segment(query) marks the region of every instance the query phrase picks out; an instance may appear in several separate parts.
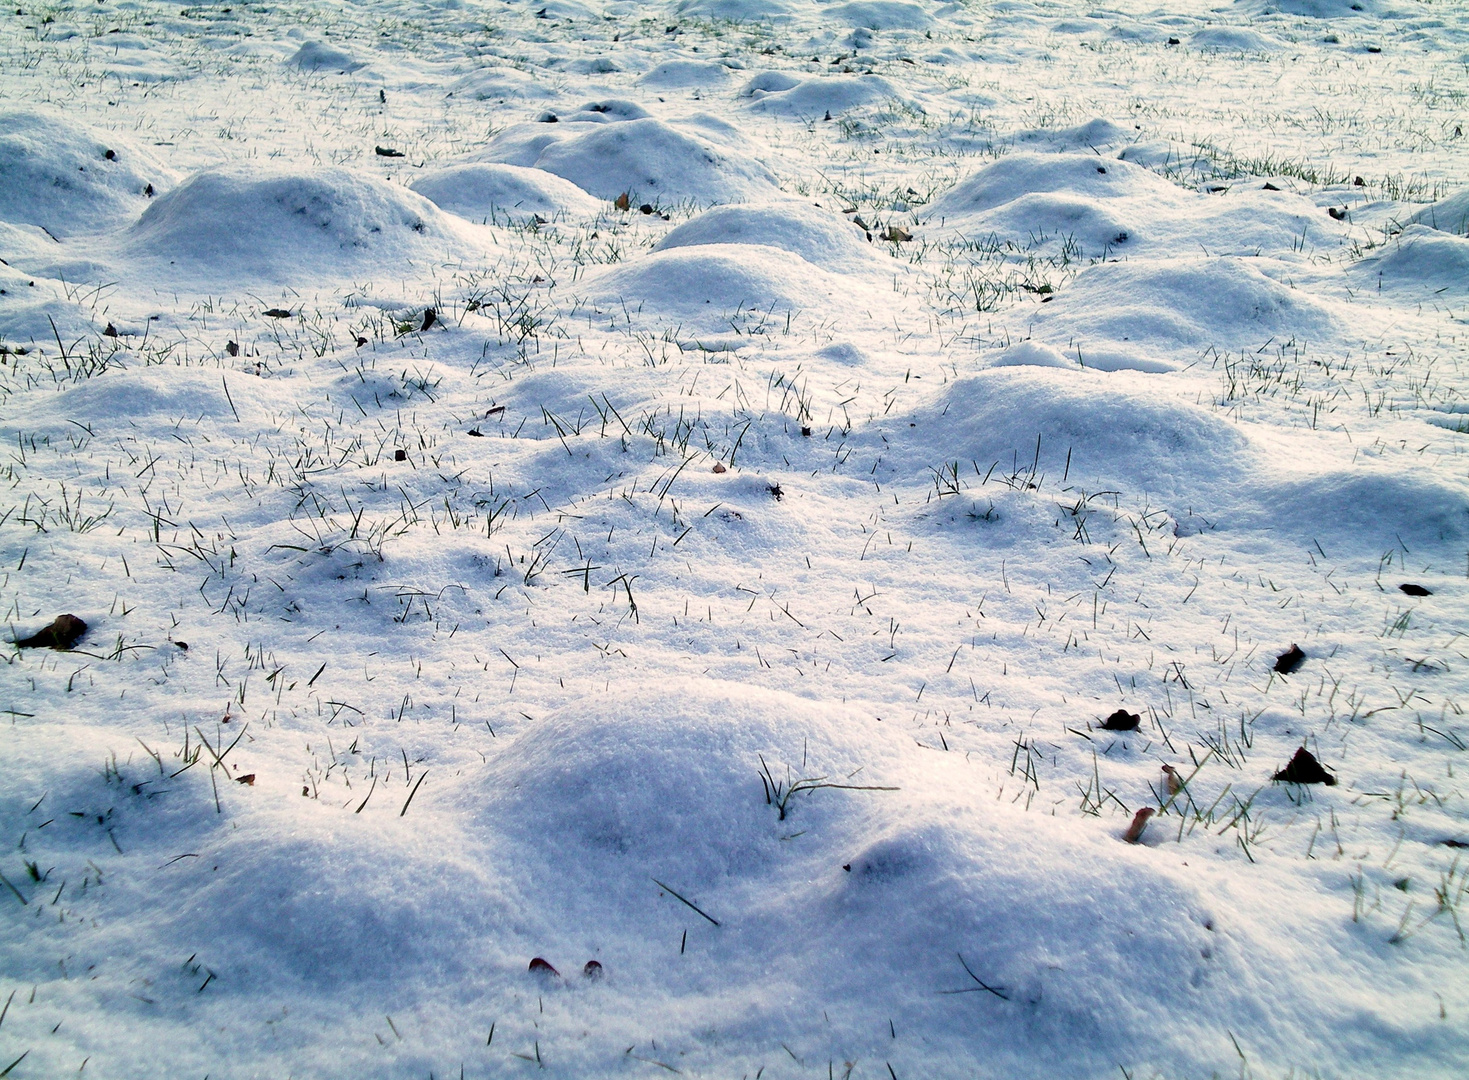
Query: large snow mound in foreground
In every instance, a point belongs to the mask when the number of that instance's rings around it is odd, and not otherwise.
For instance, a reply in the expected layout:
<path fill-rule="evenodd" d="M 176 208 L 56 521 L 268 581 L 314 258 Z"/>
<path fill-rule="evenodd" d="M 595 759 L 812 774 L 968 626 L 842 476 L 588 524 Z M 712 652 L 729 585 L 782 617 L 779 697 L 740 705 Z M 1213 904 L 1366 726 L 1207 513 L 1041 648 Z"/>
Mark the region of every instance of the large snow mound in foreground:
<path fill-rule="evenodd" d="M 157 266 L 167 260 L 171 277 L 249 279 L 286 282 L 385 272 L 411 264 L 439 265 L 480 255 L 465 226 L 457 225 L 423 196 L 341 168 L 294 170 L 237 165 L 196 173 L 150 207 L 125 238 L 128 252 Z"/>
<path fill-rule="evenodd" d="M 93 130 L 50 109 L 26 107 L 0 109 L 0 221 L 42 226 L 60 239 L 122 224 L 147 206 L 149 191 L 161 191 L 173 176 L 129 138 Z"/>

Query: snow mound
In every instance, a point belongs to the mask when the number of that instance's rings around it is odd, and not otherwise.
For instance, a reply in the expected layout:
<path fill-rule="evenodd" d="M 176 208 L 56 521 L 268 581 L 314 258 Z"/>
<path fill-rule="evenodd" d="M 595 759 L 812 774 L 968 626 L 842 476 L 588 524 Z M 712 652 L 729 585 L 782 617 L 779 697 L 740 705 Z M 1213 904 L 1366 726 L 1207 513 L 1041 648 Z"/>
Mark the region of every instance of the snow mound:
<path fill-rule="evenodd" d="M 788 0 L 679 0 L 674 9 L 677 14 L 691 17 L 722 20 L 732 22 L 770 22 L 788 19 L 794 10 Z"/>
<path fill-rule="evenodd" d="M 1237 53 L 1265 53 L 1278 51 L 1284 44 L 1276 39 L 1247 28 L 1227 27 L 1207 27 L 1192 34 L 1189 39 L 1191 46 L 1203 50 Z"/>
<path fill-rule="evenodd" d="M 851 2 L 839 3 L 825 7 L 821 12 L 822 22 L 831 22 L 878 31 L 898 29 L 920 30 L 932 27 L 933 19 L 924 8 L 917 4 L 895 0 L 851 0 Z"/>
<path fill-rule="evenodd" d="M 1409 220 L 1412 223 L 1455 234 L 1469 236 L 1469 188 L 1465 188 L 1416 212 Z"/>
<path fill-rule="evenodd" d="M 1463 293 L 1469 290 L 1469 236 L 1452 235 L 1424 225 L 1411 225 L 1392 241 L 1386 253 L 1363 264 L 1364 269 L 1373 270 L 1384 286 L 1413 286 L 1432 289 L 1436 293 Z"/>
<path fill-rule="evenodd" d="M 1282 14 L 1321 19 L 1345 19 L 1376 16 L 1382 13 L 1382 5 L 1379 0 L 1243 0 L 1242 7 L 1260 14 Z"/>
<path fill-rule="evenodd" d="M 1032 194 L 1063 194 L 1073 200 L 1092 200 L 1142 196 L 1174 203 L 1179 195 L 1176 186 L 1136 165 L 1087 154 L 1067 153 L 1050 154 L 1026 151 L 1011 153 L 978 171 L 935 199 L 925 210 L 926 219 L 940 221 L 969 218 Z"/>
<path fill-rule="evenodd" d="M 1074 362 L 1068 361 L 1056 350 L 1043 344 L 1031 341 L 1017 343 L 1008 347 L 989 363 L 989 367 L 1039 367 L 1072 368 L 1077 366 Z"/>
<path fill-rule="evenodd" d="M 874 254 L 855 226 L 840 216 L 818 208 L 794 202 L 755 205 L 733 205 L 714 208 L 673 229 L 654 247 L 655 252 L 691 246 L 745 244 L 779 248 L 797 255 L 816 266 L 836 271 L 854 268 L 871 268 L 875 260 Z"/>
<path fill-rule="evenodd" d="M 1243 519 L 1264 531 L 1292 532 L 1301 537 L 1315 536 L 1342 549 L 1376 554 L 1396 541 L 1431 547 L 1446 542 L 1461 542 L 1469 533 L 1469 493 L 1426 476 L 1357 468 L 1283 477 L 1275 476 L 1266 481 Z"/>
<path fill-rule="evenodd" d="M 172 175 L 128 138 L 100 132 L 73 121 L 54 110 L 29 107 L 0 108 L 0 221 L 44 227 L 58 239 L 112 227 L 132 218 L 148 204 L 147 190 L 161 191 L 172 182 Z"/>
<path fill-rule="evenodd" d="M 759 877 L 780 852 L 776 815 L 766 806 L 758 774 L 761 753 L 771 760 L 800 749 L 800 740 L 781 696 L 743 687 L 694 684 L 681 693 L 631 692 L 597 700 L 595 709 L 571 706 L 520 736 L 492 765 L 492 790 L 502 792 L 491 818 L 505 824 L 520 850 L 580 870 L 578 880 L 623 884 L 646 894 L 647 875 L 703 887 L 730 878 Z M 812 723 L 818 755 L 828 757 L 820 723 Z"/>
<path fill-rule="evenodd" d="M 449 88 L 451 94 L 472 97 L 477 100 L 516 101 L 532 98 L 546 99 L 556 97 L 556 92 L 545 85 L 543 80 L 513 68 L 500 68 L 496 67 L 473 72 L 454 81 Z"/>
<path fill-rule="evenodd" d="M 304 71 L 348 73 L 355 71 L 365 66 L 346 51 L 318 40 L 308 40 L 286 61 L 287 65 Z"/>
<path fill-rule="evenodd" d="M 795 254 L 771 247 L 733 244 L 718 244 L 673 248 L 609 269 L 588 282 L 585 300 L 621 321 L 625 310 L 636 316 L 649 317 L 696 333 L 723 332 L 761 333 L 772 320 L 783 328 L 787 315 L 806 311 L 823 317 L 848 312 L 844 300 L 851 292 L 851 283 L 817 268 Z"/>
<path fill-rule="evenodd" d="M 339 993 L 346 981 L 380 986 L 425 969 L 462 978 L 481 968 L 491 947 L 473 945 L 496 935 L 497 889 L 455 838 L 437 837 L 434 873 L 422 874 L 423 827 L 348 818 L 305 820 L 283 812 L 262 814 L 247 833 L 232 834 L 210 854 L 209 864 L 182 868 L 171 884 L 177 898 L 168 918 L 172 938 L 215 958 L 220 974 L 257 986 L 276 986 L 282 978 L 322 993 Z M 316 868 L 311 875 L 298 873 L 305 864 Z"/>
<path fill-rule="evenodd" d="M 720 149 L 700 138 L 675 129 L 657 119 L 643 118 L 609 123 L 521 124 L 498 135 L 476 159 L 535 167 L 565 178 L 596 197 L 610 200 L 627 191 L 634 201 L 691 202 L 706 204 L 744 201 L 774 193 L 775 179 L 763 165 L 731 149 Z"/>
<path fill-rule="evenodd" d="M 421 195 L 339 168 L 296 170 L 235 165 L 199 172 L 153 203 L 125 237 L 125 247 L 134 258 L 157 265 L 168 262 L 170 275 L 211 279 L 248 278 L 279 282 L 333 279 L 366 273 L 395 273 L 411 263 L 438 265 L 483 254 L 483 242 Z"/>
<path fill-rule="evenodd" d="M 221 375 L 218 369 L 142 366 L 111 372 L 60 392 L 42 414 L 54 418 L 59 430 L 66 430 L 66 417 L 105 427 L 121 421 L 146 427 L 150 420 L 164 426 L 208 420 L 215 428 L 224 423 L 266 423 L 271 415 L 271 393 L 262 380 L 243 374 Z"/>
<path fill-rule="evenodd" d="M 560 119 L 563 123 L 596 123 L 600 124 L 641 119 L 651 116 L 648 110 L 634 102 L 623 99 L 608 99 L 586 103 L 576 112 Z"/>
<path fill-rule="evenodd" d="M 955 381 L 909 417 L 908 445 L 914 448 L 913 464 L 920 467 L 944 460 L 974 461 L 982 472 L 994 461 L 1000 474 L 1019 467 L 1028 472 L 1033 460 L 1039 471 L 1059 479 L 1070 455 L 1069 482 L 1086 487 L 1095 482 L 1125 491 L 1198 492 L 1210 483 L 1231 487 L 1246 467 L 1247 440 L 1229 422 L 1199 407 L 1172 400 L 1137 380 L 1146 377 L 1099 374 L 1068 365 L 1069 371 L 1035 364 L 1053 357 L 1034 345 L 1024 366 L 996 367 Z"/>
<path fill-rule="evenodd" d="M 659 89 L 679 89 L 713 87 L 721 86 L 730 79 L 729 70 L 723 65 L 701 61 L 685 60 L 671 60 L 663 62 L 641 76 L 638 81 L 641 85 Z"/>
<path fill-rule="evenodd" d="M 1277 282 L 1239 258 L 1184 258 L 1135 262 L 1116 262 L 1090 266 L 1037 315 L 1033 333 L 1052 342 L 1080 342 L 1082 363 L 1092 363 L 1087 354 L 1103 343 L 1169 360 L 1191 359 L 1197 350 L 1215 347 L 1224 350 L 1253 349 L 1270 339 L 1280 343 L 1336 337 L 1340 330 L 1339 320 L 1323 303 Z"/>
<path fill-rule="evenodd" d="M 511 165 L 484 163 L 465 163 L 439 169 L 413 182 L 409 187 L 443 209 L 473 221 L 504 215 L 523 221 L 536 216 L 546 219 L 595 215 L 604 205 L 569 181 L 541 170 Z"/>
<path fill-rule="evenodd" d="M 809 119 L 838 114 L 857 108 L 887 102 L 911 103 L 884 76 L 874 75 L 849 76 L 845 75 L 819 76 L 780 87 L 782 80 L 772 80 L 767 76 L 758 77 L 745 85 L 744 95 L 753 99 L 751 109 L 774 115 Z"/>
<path fill-rule="evenodd" d="M 1043 145 L 1054 150 L 1069 150 L 1076 151 L 1104 147 L 1134 138 L 1137 133 L 1133 128 L 1120 125 L 1104 118 L 1095 118 L 1091 121 L 1071 127 L 1056 129 L 1045 128 L 1031 129 L 1017 133 L 1014 140 L 1019 143 Z"/>

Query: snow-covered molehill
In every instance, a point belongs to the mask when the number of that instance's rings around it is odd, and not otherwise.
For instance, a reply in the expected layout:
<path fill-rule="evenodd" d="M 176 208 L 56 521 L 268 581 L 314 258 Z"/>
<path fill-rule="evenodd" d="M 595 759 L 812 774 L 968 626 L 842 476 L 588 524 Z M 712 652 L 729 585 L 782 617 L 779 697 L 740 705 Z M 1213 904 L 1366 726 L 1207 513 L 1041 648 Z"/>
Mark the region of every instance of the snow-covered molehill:
<path fill-rule="evenodd" d="M 438 169 L 414 181 L 410 188 L 445 210 L 473 221 L 501 218 L 523 221 L 537 217 L 547 220 L 565 217 L 585 217 L 594 215 L 606 206 L 572 183 L 546 171 L 511 165 L 483 163 L 465 163 Z"/>
<path fill-rule="evenodd" d="M 375 277 L 400 274 L 412 265 L 426 271 L 449 264 L 484 259 L 492 241 L 443 213 L 426 197 L 341 168 L 293 169 L 240 165 L 211 169 L 193 175 L 153 203 L 123 238 L 124 255 L 164 278 L 185 282 L 236 280 L 303 283 L 357 276 Z"/>
<path fill-rule="evenodd" d="M 717 148 L 713 143 L 652 117 L 630 102 L 599 103 L 556 123 L 517 124 L 495 137 L 477 159 L 541 169 L 568 180 L 597 198 L 612 200 L 625 193 L 635 202 L 715 204 L 767 197 L 775 193 L 775 178 L 762 164 L 733 150 Z"/>
<path fill-rule="evenodd" d="M 1411 1080 L 1467 1075 L 1469 631 L 1469 229 L 1458 91 L 1469 26 L 1429 0 L 1248 0 L 1224 6 L 888 0 L 301 0 L 290 7 L 50 0 L 1 19 L 0 250 L 0 811 L 0 1073 L 5 1077 L 587 1078 L 1240 1077 Z"/>
<path fill-rule="evenodd" d="M 153 196 L 169 188 L 175 175 L 128 136 L 101 132 L 70 119 L 58 109 L 11 106 L 0 109 L 0 221 L 43 227 L 58 239 L 119 227 L 141 212 Z"/>
<path fill-rule="evenodd" d="M 697 245 L 752 245 L 775 248 L 795 254 L 814 266 L 831 271 L 893 271 L 891 261 L 878 257 L 857 227 L 838 214 L 792 200 L 771 203 L 734 205 L 713 208 L 672 230 L 654 247 L 657 252 Z"/>

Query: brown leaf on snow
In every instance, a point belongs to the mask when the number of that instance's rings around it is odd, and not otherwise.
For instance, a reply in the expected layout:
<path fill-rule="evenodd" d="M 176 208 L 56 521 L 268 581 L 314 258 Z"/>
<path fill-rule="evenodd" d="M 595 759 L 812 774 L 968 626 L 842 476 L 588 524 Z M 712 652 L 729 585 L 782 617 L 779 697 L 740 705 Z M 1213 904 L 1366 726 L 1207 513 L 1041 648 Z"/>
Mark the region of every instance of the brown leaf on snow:
<path fill-rule="evenodd" d="M 1290 674 L 1298 670 L 1304 663 L 1306 655 L 1297 644 L 1293 644 L 1290 649 L 1278 656 L 1274 669 L 1277 673 Z"/>
<path fill-rule="evenodd" d="M 616 209 L 624 211 L 628 210 L 630 206 L 630 200 L 628 192 L 623 192 L 614 201 L 614 205 Z"/>
<path fill-rule="evenodd" d="M 35 634 L 23 639 L 17 639 L 14 643 L 20 648 L 37 647 L 46 647 L 61 650 L 69 650 L 86 633 L 88 626 L 85 621 L 72 614 L 64 614 L 58 616 L 44 628 Z"/>
<path fill-rule="evenodd" d="M 1136 812 L 1132 822 L 1123 836 L 1124 841 L 1135 844 L 1139 842 L 1150 818 L 1157 812 L 1151 807 L 1143 807 Z"/>
<path fill-rule="evenodd" d="M 1104 720 L 1100 726 L 1102 730 L 1115 731 L 1130 731 L 1137 730 L 1140 724 L 1140 716 L 1134 713 L 1130 713 L 1123 709 L 1118 709 Z"/>
<path fill-rule="evenodd" d="M 1274 774 L 1272 780 L 1304 784 L 1322 784 L 1333 787 L 1337 782 L 1336 777 L 1326 770 L 1314 756 L 1304 747 L 1300 747 L 1286 766 Z"/>
<path fill-rule="evenodd" d="M 559 977 L 559 972 L 546 959 L 539 957 L 535 957 L 530 961 L 528 970 L 533 973 L 538 973 L 547 974 L 555 977 Z"/>

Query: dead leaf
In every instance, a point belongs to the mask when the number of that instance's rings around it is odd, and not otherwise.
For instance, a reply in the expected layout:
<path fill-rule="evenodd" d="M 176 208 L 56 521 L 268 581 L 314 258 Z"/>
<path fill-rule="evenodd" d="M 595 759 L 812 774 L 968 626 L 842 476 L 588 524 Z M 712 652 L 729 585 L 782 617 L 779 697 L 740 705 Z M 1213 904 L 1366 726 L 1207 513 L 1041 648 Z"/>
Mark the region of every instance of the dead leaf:
<path fill-rule="evenodd" d="M 1287 766 L 1273 774 L 1272 780 L 1302 784 L 1322 784 L 1333 787 L 1337 782 L 1336 777 L 1329 773 L 1305 747 L 1299 747 Z"/>
<path fill-rule="evenodd" d="M 559 977 L 559 972 L 546 959 L 539 957 L 535 957 L 530 961 L 528 970 L 533 973 L 540 973 L 549 975 L 555 977 Z"/>
<path fill-rule="evenodd" d="M 14 643 L 20 648 L 35 647 L 46 647 L 61 650 L 69 650 L 86 633 L 88 626 L 83 620 L 72 614 L 64 614 L 58 616 L 49 624 L 37 633 L 24 639 L 17 639 Z"/>
<path fill-rule="evenodd" d="M 1115 731 L 1130 731 L 1137 730 L 1140 724 L 1140 715 L 1128 712 L 1124 709 L 1119 709 L 1104 720 L 1100 726 L 1102 730 Z"/>
<path fill-rule="evenodd" d="M 629 210 L 630 200 L 628 192 L 622 192 L 614 201 L 614 205 L 616 209 L 623 211 Z"/>
<path fill-rule="evenodd" d="M 1124 841 L 1135 844 L 1139 842 L 1150 818 L 1157 812 L 1151 807 L 1143 807 L 1136 812 L 1132 822 L 1123 836 Z"/>
<path fill-rule="evenodd" d="M 1291 674 L 1298 670 L 1304 663 L 1306 655 L 1297 644 L 1293 644 L 1290 649 L 1278 656 L 1274 669 L 1278 674 Z"/>

